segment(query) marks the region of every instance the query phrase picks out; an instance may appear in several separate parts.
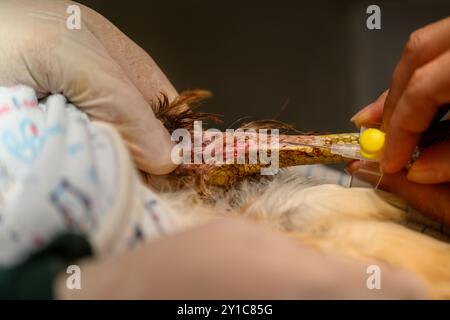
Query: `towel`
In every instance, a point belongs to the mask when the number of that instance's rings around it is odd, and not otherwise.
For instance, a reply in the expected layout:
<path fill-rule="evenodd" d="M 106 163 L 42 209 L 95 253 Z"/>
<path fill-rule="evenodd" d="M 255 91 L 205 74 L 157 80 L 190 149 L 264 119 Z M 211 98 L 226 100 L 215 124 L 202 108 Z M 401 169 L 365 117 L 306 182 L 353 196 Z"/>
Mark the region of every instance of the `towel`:
<path fill-rule="evenodd" d="M 143 185 L 136 171 L 121 137 L 113 126 L 92 121 L 61 95 L 54 94 L 39 102 L 34 90 L 26 86 L 0 87 L 0 266 L 10 266 L 18 263 L 45 246 L 58 235 L 68 231 L 87 236 L 97 255 L 111 255 L 133 246 L 145 239 L 154 239 L 169 233 L 174 229 L 174 216 L 161 202 L 157 195 Z"/>

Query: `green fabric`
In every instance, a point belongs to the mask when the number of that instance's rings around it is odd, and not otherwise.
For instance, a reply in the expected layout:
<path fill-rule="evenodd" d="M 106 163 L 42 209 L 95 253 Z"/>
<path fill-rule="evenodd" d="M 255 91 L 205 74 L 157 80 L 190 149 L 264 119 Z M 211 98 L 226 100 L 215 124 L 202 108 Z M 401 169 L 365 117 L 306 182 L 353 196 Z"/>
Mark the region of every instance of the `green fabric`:
<path fill-rule="evenodd" d="M 92 249 L 87 239 L 80 235 L 67 233 L 57 237 L 47 246 L 40 251 L 32 255 L 25 261 L 19 265 L 11 268 L 0 268 L 0 299 L 53 299 L 53 285 L 55 276 L 74 261 L 83 257 L 92 255 Z"/>

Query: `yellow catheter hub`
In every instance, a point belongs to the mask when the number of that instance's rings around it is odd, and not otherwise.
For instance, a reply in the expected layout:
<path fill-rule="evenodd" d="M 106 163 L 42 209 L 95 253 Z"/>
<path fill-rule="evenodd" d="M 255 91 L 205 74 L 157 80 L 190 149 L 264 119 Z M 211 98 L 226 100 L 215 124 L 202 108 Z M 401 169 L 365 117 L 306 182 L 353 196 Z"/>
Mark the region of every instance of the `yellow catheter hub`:
<path fill-rule="evenodd" d="M 360 152 L 363 157 L 370 160 L 375 160 L 380 158 L 384 147 L 385 141 L 385 133 L 380 130 L 373 128 L 369 128 L 362 132 L 360 136 L 360 148 L 361 148 Z"/>

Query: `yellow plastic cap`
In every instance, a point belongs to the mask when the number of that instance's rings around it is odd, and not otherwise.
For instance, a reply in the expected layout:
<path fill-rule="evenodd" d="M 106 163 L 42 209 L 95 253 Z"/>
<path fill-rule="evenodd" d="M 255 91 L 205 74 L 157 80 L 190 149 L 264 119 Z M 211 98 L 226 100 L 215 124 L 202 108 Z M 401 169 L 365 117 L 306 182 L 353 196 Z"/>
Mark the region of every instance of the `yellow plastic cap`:
<path fill-rule="evenodd" d="M 380 130 L 374 128 L 370 128 L 361 133 L 360 140 L 361 154 L 364 158 L 371 159 L 375 159 L 380 158 L 384 147 L 385 141 L 385 133 Z"/>

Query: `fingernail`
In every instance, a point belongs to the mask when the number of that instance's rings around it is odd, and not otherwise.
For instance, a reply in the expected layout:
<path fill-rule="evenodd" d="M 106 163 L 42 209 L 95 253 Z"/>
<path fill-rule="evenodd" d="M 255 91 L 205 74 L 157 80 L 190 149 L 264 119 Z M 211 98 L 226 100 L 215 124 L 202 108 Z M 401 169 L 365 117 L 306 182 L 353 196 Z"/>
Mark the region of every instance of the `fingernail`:
<path fill-rule="evenodd" d="M 425 184 L 430 183 L 435 183 L 438 179 L 439 181 L 440 172 L 431 168 L 425 168 L 415 167 L 413 166 L 409 171 L 407 176 L 408 180 L 412 181 L 413 182 Z"/>
<path fill-rule="evenodd" d="M 359 127 L 361 123 L 362 123 L 367 120 L 371 120 L 370 119 L 367 114 L 367 110 L 369 110 L 372 105 L 373 104 L 369 104 L 369 105 L 365 107 L 354 115 L 355 116 L 351 117 L 350 122 L 354 123 Z"/>

